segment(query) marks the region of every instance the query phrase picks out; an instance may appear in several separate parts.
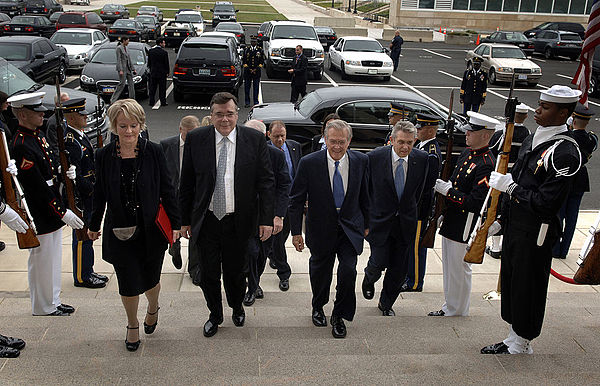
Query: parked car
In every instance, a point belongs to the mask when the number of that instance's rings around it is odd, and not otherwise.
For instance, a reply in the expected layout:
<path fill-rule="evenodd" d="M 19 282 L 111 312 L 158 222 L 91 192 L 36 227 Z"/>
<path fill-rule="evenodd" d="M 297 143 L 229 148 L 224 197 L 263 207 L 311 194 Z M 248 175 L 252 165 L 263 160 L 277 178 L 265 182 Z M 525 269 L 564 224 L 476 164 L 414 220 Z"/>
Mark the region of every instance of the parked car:
<path fill-rule="evenodd" d="M 25 4 L 25 0 L 0 0 L 0 12 L 4 13 L 12 17 L 24 13 Z"/>
<path fill-rule="evenodd" d="M 568 22 L 545 22 L 531 29 L 524 31 L 525 36 L 529 38 L 533 37 L 534 35 L 543 30 L 555 30 L 568 31 L 577 33 L 583 40 L 585 33 L 585 29 L 582 25 L 578 23 Z"/>
<path fill-rule="evenodd" d="M 385 50 L 378 41 L 373 38 L 353 36 L 339 38 L 334 45 L 329 48 L 329 70 L 340 70 L 342 78 L 346 79 L 351 75 L 371 77 L 383 77 L 383 80 L 389 81 L 393 70 L 393 62 Z"/>
<path fill-rule="evenodd" d="M 219 91 L 228 91 L 237 96 L 243 80 L 242 73 L 242 64 L 240 56 L 236 53 L 236 44 L 230 39 L 224 39 L 220 37 L 206 37 L 202 36 L 188 39 L 182 43 L 176 58 L 173 73 L 174 97 L 175 101 L 182 101 L 185 94 L 212 93 Z"/>
<path fill-rule="evenodd" d="M 14 17 L 11 21 L 4 26 L 4 36 L 22 35 L 33 36 L 41 36 L 49 38 L 56 30 L 54 25 L 44 16 L 36 16 L 20 15 Z"/>
<path fill-rule="evenodd" d="M 57 74 L 61 83 L 66 80 L 66 70 L 68 66 L 68 58 L 66 49 L 57 46 L 47 38 L 35 36 L 5 36 L 0 38 L 0 48 L 1 56 L 23 72 L 36 82 L 40 82 L 48 80 L 53 80 Z"/>
<path fill-rule="evenodd" d="M 332 44 L 333 45 L 337 38 L 335 31 L 331 27 L 321 26 L 315 26 L 315 29 L 319 38 L 319 40 L 325 49 L 327 52 Z"/>
<path fill-rule="evenodd" d="M 235 34 L 239 44 L 244 45 L 246 41 L 244 29 L 240 23 L 234 22 L 221 22 L 216 26 L 215 31 L 220 32 L 227 32 Z"/>
<path fill-rule="evenodd" d="M 156 6 L 142 6 L 138 9 L 137 16 L 153 16 L 157 18 L 159 22 L 162 22 L 164 17 L 162 10 Z"/>
<path fill-rule="evenodd" d="M 533 87 L 538 83 L 542 75 L 541 68 L 536 64 L 527 58 L 521 49 L 512 45 L 507 45 L 491 43 L 482 43 L 473 50 L 467 52 L 466 59 L 467 65 L 471 67 L 473 57 L 483 58 L 482 69 L 488 72 L 488 80 L 491 85 L 497 82 L 510 82 L 512 78 L 513 73 L 515 73 L 515 81 L 524 82 Z"/>
<path fill-rule="evenodd" d="M 24 14 L 31 14 L 40 15 L 48 17 L 55 12 L 60 12 L 64 11 L 62 5 L 55 0 L 26 0 L 25 5 Z"/>
<path fill-rule="evenodd" d="M 88 63 L 83 68 L 80 78 L 80 85 L 82 90 L 94 93 L 99 92 L 102 97 L 109 99 L 116 89 L 119 82 L 119 73 L 115 71 L 116 61 L 116 50 L 117 42 L 111 42 L 101 45 L 90 59 L 86 59 Z M 143 98 L 147 96 L 148 87 L 147 82 L 149 76 L 148 59 L 148 51 L 150 48 L 147 44 L 138 42 L 130 42 L 127 47 L 127 52 L 130 56 L 136 72 L 133 78 L 135 89 L 136 98 Z M 127 85 L 124 92 L 128 93 Z"/>
<path fill-rule="evenodd" d="M 2 36 L 4 32 L 4 26 L 10 23 L 11 19 L 8 15 L 4 13 L 0 13 L 0 36 Z"/>
<path fill-rule="evenodd" d="M 282 120 L 286 126 L 288 138 L 298 141 L 302 146 L 304 155 L 311 151 L 311 141 L 314 136 L 320 134 L 323 120 L 329 113 L 336 113 L 353 127 L 353 136 L 350 148 L 363 151 L 368 151 L 385 144 L 385 140 L 391 128 L 388 122 L 388 115 L 391 101 L 405 105 L 409 114 L 408 120 L 416 123 L 416 113 L 425 113 L 438 117 L 442 122 L 438 131 L 437 139 L 445 152 L 447 138 L 445 127 L 447 120 L 447 113 L 431 102 L 411 91 L 384 87 L 352 86 L 320 88 L 308 93 L 296 106 L 290 102 L 280 102 L 255 105 L 248 114 L 248 119 L 257 119 L 268 125 L 275 120 Z M 463 126 L 467 123 L 466 118 L 454 113 L 456 133 L 454 140 L 453 154 L 459 154 L 465 147 Z"/>
<path fill-rule="evenodd" d="M 196 11 L 182 11 L 175 16 L 175 21 L 187 22 L 191 23 L 195 27 L 197 35 L 200 35 L 204 30 L 204 20 L 201 13 Z"/>
<path fill-rule="evenodd" d="M 66 49 L 69 58 L 68 69 L 82 69 L 86 64 L 85 59 L 90 58 L 97 49 L 103 44 L 109 41 L 108 37 L 101 31 L 95 29 L 81 28 L 65 28 L 57 31 L 50 40 L 58 46 Z"/>
<path fill-rule="evenodd" d="M 592 65 L 592 74 L 588 91 L 588 96 L 598 96 L 600 89 L 600 50 L 595 50 Z"/>
<path fill-rule="evenodd" d="M 49 110 L 45 113 L 47 118 L 54 113 L 56 89 L 54 85 L 43 85 L 34 81 L 10 62 L 0 57 L 0 72 L 2 75 L 0 78 L 0 90 L 10 96 L 24 92 L 43 91 L 46 93 L 43 99 L 42 103 Z M 86 98 L 86 108 L 93 113 L 87 116 L 87 124 L 84 130 L 94 146 L 97 142 L 99 130 L 104 138 L 107 136 L 109 123 L 106 114 L 106 105 L 102 100 L 98 106 L 97 96 L 84 91 L 62 87 L 61 90 L 67 92 L 71 98 Z M 9 111 L 4 112 L 13 131 L 16 126 L 16 119 L 11 119 L 13 114 Z"/>
<path fill-rule="evenodd" d="M 259 27 L 257 33 L 256 38 L 257 36 L 258 41 L 262 41 L 261 38 L 263 37 L 266 30 L 269 24 L 269 22 L 263 22 Z"/>
<path fill-rule="evenodd" d="M 56 12 L 49 16 L 51 17 L 47 18 L 51 21 L 50 22 L 56 25 L 57 22 L 59 18 L 64 12 L 58 11 L 60 12 Z"/>
<path fill-rule="evenodd" d="M 533 37 L 531 39 L 534 45 L 534 49 L 536 53 L 542 53 L 548 59 L 552 58 L 555 56 L 567 56 L 572 60 L 577 60 L 581 53 L 583 42 L 579 35 L 573 32 L 544 30 L 539 32 Z"/>
<path fill-rule="evenodd" d="M 534 48 L 533 44 L 524 34 L 520 32 L 504 31 L 499 31 L 493 33 L 489 36 L 485 38 L 481 39 L 481 43 L 490 43 L 511 44 L 519 47 L 526 55 L 530 56 L 533 54 Z"/>
<path fill-rule="evenodd" d="M 56 29 L 58 30 L 64 28 L 87 28 L 96 29 L 105 32 L 107 28 L 107 26 L 99 15 L 94 12 L 67 11 L 61 14 L 56 24 Z"/>
<path fill-rule="evenodd" d="M 143 16 L 135 16 L 135 20 L 142 24 L 145 28 L 146 32 L 144 39 L 147 41 L 151 40 L 155 40 L 160 35 L 161 29 L 161 25 L 157 19 L 153 16 L 147 16 L 141 15 Z"/>
<path fill-rule="evenodd" d="M 183 41 L 189 37 L 193 37 L 197 36 L 195 28 L 191 23 L 187 22 L 172 21 L 168 21 L 165 26 L 163 34 L 167 46 L 173 46 L 178 47 Z"/>
<path fill-rule="evenodd" d="M 70 0 L 70 4 L 75 5 L 80 5 L 89 6 L 91 0 Z"/>
<path fill-rule="evenodd" d="M 236 15 L 238 11 L 234 7 L 233 3 L 229 1 L 217 1 L 212 9 L 209 10 L 213 13 L 212 24 L 213 28 L 214 27 L 223 21 L 228 21 L 237 22 Z"/>
<path fill-rule="evenodd" d="M 125 6 L 121 4 L 105 4 L 102 8 L 100 12 L 100 17 L 105 21 L 113 22 L 119 19 L 128 19 L 130 16 L 129 10 Z"/>
<path fill-rule="evenodd" d="M 125 37 L 129 37 L 131 41 L 141 41 L 149 35 L 148 29 L 144 25 L 138 21 L 125 19 L 121 19 L 116 21 L 108 28 L 108 38 L 112 41 Z"/>

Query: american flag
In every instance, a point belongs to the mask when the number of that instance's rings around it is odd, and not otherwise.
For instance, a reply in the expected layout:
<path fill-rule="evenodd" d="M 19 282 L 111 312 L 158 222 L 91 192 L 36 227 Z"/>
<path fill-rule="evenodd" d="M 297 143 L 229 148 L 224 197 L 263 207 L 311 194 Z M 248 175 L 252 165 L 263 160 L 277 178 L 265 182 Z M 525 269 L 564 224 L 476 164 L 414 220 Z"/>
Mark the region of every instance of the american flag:
<path fill-rule="evenodd" d="M 578 89 L 582 91 L 580 102 L 587 107 L 588 105 L 588 91 L 590 84 L 592 72 L 592 65 L 596 46 L 600 43 L 600 0 L 594 0 L 593 4 L 591 8 L 590 14 L 581 53 L 579 66 L 573 79 L 572 84 L 577 85 Z"/>

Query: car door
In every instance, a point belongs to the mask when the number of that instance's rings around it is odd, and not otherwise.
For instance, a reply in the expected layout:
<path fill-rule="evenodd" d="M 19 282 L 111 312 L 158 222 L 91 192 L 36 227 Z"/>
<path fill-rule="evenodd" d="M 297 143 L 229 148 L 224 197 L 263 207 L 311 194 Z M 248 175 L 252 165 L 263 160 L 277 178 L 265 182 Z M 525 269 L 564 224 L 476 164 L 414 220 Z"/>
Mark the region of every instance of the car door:
<path fill-rule="evenodd" d="M 363 100 L 348 102 L 339 106 L 336 111 L 340 118 L 350 124 L 353 130 L 353 135 L 350 147 L 355 150 L 367 151 L 383 144 L 387 135 L 390 130 L 390 126 L 388 122 L 388 113 L 390 109 L 390 101 L 385 101 Z"/>
<path fill-rule="evenodd" d="M 346 39 L 341 38 L 336 42 L 335 47 L 333 63 L 341 70 L 342 52 L 343 47 L 345 40 Z"/>
<path fill-rule="evenodd" d="M 41 32 L 41 36 L 45 37 L 50 38 L 56 30 L 56 28 L 47 18 L 43 17 L 38 19 L 40 26 Z"/>
<path fill-rule="evenodd" d="M 53 43 L 46 40 L 42 40 L 38 42 L 41 50 L 44 56 L 44 61 L 46 62 L 48 70 L 47 71 L 47 76 L 52 76 L 58 72 L 58 69 L 61 64 L 63 50 L 62 50 L 55 46 L 53 48 Z"/>
<path fill-rule="evenodd" d="M 35 41 L 32 45 L 32 56 L 33 60 L 30 67 L 33 73 L 33 77 L 34 81 L 39 82 L 44 79 L 48 78 L 51 65 L 45 57 L 44 53 L 42 48 L 41 41 Z"/>

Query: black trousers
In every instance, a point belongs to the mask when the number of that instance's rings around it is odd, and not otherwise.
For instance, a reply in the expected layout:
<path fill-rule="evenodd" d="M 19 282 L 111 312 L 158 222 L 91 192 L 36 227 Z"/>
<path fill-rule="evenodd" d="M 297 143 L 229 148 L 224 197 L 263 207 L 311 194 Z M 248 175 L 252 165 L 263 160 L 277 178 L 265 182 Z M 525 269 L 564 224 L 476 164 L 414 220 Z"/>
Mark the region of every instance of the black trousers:
<path fill-rule="evenodd" d="M 234 310 L 242 310 L 242 303 L 246 287 L 246 275 L 248 268 L 248 263 L 246 255 L 246 250 L 248 242 L 247 238 L 241 239 L 237 234 L 235 229 L 234 214 L 225 216 L 222 220 L 218 220 L 212 212 L 208 211 L 202 225 L 198 242 L 200 249 L 200 286 L 203 291 L 210 313 L 210 320 L 217 323 L 221 322 L 223 318 L 223 312 L 221 290 L 221 271 L 228 305 Z"/>
<path fill-rule="evenodd" d="M 199 257 L 200 253 L 198 244 L 188 243 L 188 272 L 193 279 L 194 276 L 199 270 Z M 172 257 L 175 252 L 181 255 L 181 245 L 180 240 L 176 240 L 173 244 L 169 249 L 169 253 Z"/>
<path fill-rule="evenodd" d="M 355 289 L 356 275 L 357 253 L 352 244 L 344 232 L 342 228 L 338 226 L 337 235 L 335 242 L 335 247 L 331 253 L 325 254 L 314 253 L 311 249 L 311 256 L 309 260 L 309 272 L 312 291 L 313 295 L 312 302 L 312 308 L 319 310 L 328 303 L 335 259 L 337 255 L 338 263 L 336 293 L 332 314 L 352 322 L 356 309 L 356 294 Z"/>
<path fill-rule="evenodd" d="M 291 97 L 290 102 L 294 103 L 298 101 L 298 98 L 300 94 L 303 98 L 306 94 L 306 84 L 298 84 L 292 83 L 291 88 Z"/>
<path fill-rule="evenodd" d="M 502 292 L 501 307 L 501 313 L 503 320 L 512 325 L 513 329 L 520 337 L 531 340 L 540 335 L 544 317 L 549 277 L 552 260 L 552 246 L 557 241 L 556 237 L 547 236 L 544 243 L 540 248 L 536 244 L 538 232 L 528 232 L 514 227 L 514 221 L 510 221 L 503 239 L 501 266 L 501 288 Z"/>
<path fill-rule="evenodd" d="M 280 280 L 287 280 L 291 275 L 291 269 L 287 261 L 287 256 L 285 244 L 290 232 L 290 224 L 289 217 L 284 217 L 284 218 L 282 231 L 270 238 L 272 243 L 271 260 L 276 267 L 278 276 Z"/>
<path fill-rule="evenodd" d="M 155 96 L 157 87 L 158 87 L 159 99 L 162 105 L 166 104 L 166 99 L 167 77 L 165 76 L 163 77 L 151 77 L 149 83 L 149 104 L 154 105 L 155 101 Z"/>
<path fill-rule="evenodd" d="M 247 248 L 247 256 L 249 268 L 248 275 L 248 280 L 247 293 L 254 293 L 260 285 L 260 278 L 266 266 L 267 255 L 270 253 L 272 237 L 261 243 L 259 236 L 257 235 L 250 238 Z"/>

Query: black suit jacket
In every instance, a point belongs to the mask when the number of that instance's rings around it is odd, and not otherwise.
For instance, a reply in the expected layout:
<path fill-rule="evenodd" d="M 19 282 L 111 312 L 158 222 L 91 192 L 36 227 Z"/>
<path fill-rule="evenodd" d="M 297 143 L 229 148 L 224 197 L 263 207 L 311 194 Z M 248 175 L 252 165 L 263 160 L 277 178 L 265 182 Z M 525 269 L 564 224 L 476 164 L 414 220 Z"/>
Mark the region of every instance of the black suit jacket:
<path fill-rule="evenodd" d="M 274 175 L 275 187 L 274 192 L 275 196 L 274 215 L 280 217 L 286 217 L 289 201 L 289 191 L 291 183 L 287 162 L 286 162 L 284 153 L 279 149 L 272 145 L 268 145 L 269 154 Z"/>
<path fill-rule="evenodd" d="M 166 50 L 159 46 L 155 46 L 149 50 L 148 55 L 148 66 L 150 69 L 150 76 L 154 78 L 161 77 L 165 77 L 170 73 L 170 68 L 168 54 Z"/>
<path fill-rule="evenodd" d="M 180 153 L 179 155 L 180 147 L 180 135 L 178 135 L 166 138 L 160 141 L 160 145 L 162 146 L 165 156 L 168 167 L 173 171 L 171 175 L 173 179 L 173 185 L 177 188 L 179 187 L 180 173 Z"/>
<path fill-rule="evenodd" d="M 314 136 L 311 141 L 311 151 L 313 152 L 321 150 L 322 148 L 323 143 L 320 142 L 320 140 L 323 136 L 320 134 Z"/>
<path fill-rule="evenodd" d="M 396 216 L 397 217 L 403 239 L 408 243 L 414 240 L 415 236 L 418 217 L 418 209 L 426 182 L 431 183 L 429 176 L 429 157 L 426 152 L 413 148 L 408 157 L 408 165 L 406 179 L 402 196 L 399 202 L 398 200 L 394 180 L 394 172 L 392 168 L 392 146 L 382 146 L 368 153 L 370 170 L 369 181 L 370 203 L 370 231 L 367 239 L 372 245 L 381 246 L 386 242 Z M 431 185 L 426 188 L 431 189 Z"/>
<path fill-rule="evenodd" d="M 293 169 L 294 177 L 298 169 L 298 165 L 301 157 L 302 157 L 302 149 L 300 144 L 296 141 L 287 139 L 285 142 L 287 146 L 289 151 Z M 270 140 L 267 142 L 274 147 L 279 150 L 279 149 L 274 146 Z M 285 154 L 284 159 L 285 161 Z"/>
<path fill-rule="evenodd" d="M 235 168 L 234 174 L 235 214 L 235 226 L 237 234 L 240 238 L 248 238 L 256 233 L 256 228 L 259 224 L 272 226 L 274 214 L 274 178 L 265 137 L 258 131 L 238 124 L 237 130 Z M 216 177 L 216 160 L 215 129 L 213 125 L 194 129 L 187 134 L 185 143 L 179 190 L 182 216 L 182 225 L 192 225 L 193 243 L 198 236 L 214 192 Z"/>
<path fill-rule="evenodd" d="M 307 77 L 308 59 L 302 53 L 299 58 L 294 57 L 293 67 L 294 71 L 292 75 L 292 82 L 291 80 L 292 85 L 307 85 Z"/>
<path fill-rule="evenodd" d="M 363 253 L 364 231 L 369 228 L 369 210 L 368 177 L 369 161 L 366 155 L 356 151 L 348 150 L 349 163 L 348 184 L 343 204 L 338 214 L 335 206 L 327 162 L 327 150 L 322 150 L 308 155 L 302 158 L 290 192 L 290 205 L 289 212 L 291 231 L 292 235 L 300 235 L 302 231 L 302 221 L 305 203 L 308 198 L 309 204 L 306 216 L 306 244 L 314 254 L 328 254 L 334 252 L 338 226 L 341 227 L 352 244 L 357 254 Z"/>

